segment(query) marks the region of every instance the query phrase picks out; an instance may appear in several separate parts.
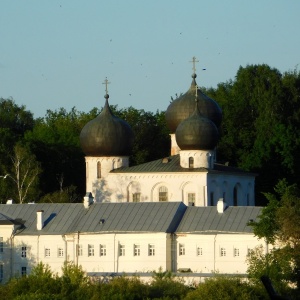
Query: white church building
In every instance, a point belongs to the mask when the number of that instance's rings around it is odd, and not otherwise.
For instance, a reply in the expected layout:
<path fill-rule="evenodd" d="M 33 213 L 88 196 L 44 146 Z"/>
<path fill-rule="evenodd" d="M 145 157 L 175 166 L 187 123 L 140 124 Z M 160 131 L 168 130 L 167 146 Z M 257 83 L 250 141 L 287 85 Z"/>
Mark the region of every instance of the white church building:
<path fill-rule="evenodd" d="M 80 134 L 80 143 L 85 154 L 86 168 L 86 195 L 82 204 L 0 204 L 0 282 L 5 282 L 13 276 L 29 274 L 32 267 L 41 262 L 48 264 L 54 272 L 60 272 L 64 261 L 71 261 L 81 266 L 90 276 L 103 276 L 109 274 L 137 274 L 143 277 L 151 276 L 152 272 L 160 269 L 190 275 L 195 279 L 215 273 L 238 274 L 245 274 L 247 269 L 246 258 L 249 251 L 260 244 L 267 250 L 267 245 L 253 235 L 252 230 L 248 223 L 256 220 L 262 208 L 255 206 L 254 191 L 255 175 L 229 166 L 216 163 L 216 149 L 222 116 L 221 110 L 217 103 L 201 92 L 196 83 L 195 72 L 190 89 L 170 104 L 166 112 L 166 121 L 171 133 L 171 143 L 170 156 L 136 166 L 129 166 L 129 157 L 134 137 L 130 126 L 124 121 L 114 116 L 109 107 L 107 88 L 105 98 L 105 105 L 99 116 L 87 123 Z"/>

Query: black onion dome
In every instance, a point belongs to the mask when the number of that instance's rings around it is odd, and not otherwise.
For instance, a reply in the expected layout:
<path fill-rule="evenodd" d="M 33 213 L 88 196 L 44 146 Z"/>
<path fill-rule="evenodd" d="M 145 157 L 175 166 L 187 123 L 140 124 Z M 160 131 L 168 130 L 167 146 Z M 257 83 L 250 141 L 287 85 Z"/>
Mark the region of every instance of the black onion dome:
<path fill-rule="evenodd" d="M 194 103 L 194 112 L 191 116 L 180 123 L 177 128 L 175 133 L 176 141 L 178 145 L 181 150 L 212 150 L 216 147 L 219 137 L 219 133 L 217 128 L 214 122 L 207 118 L 202 116 L 199 111 L 196 105 L 195 109 L 195 100 Z"/>
<path fill-rule="evenodd" d="M 80 134 L 80 141 L 83 152 L 88 156 L 128 156 L 131 152 L 132 147 L 133 143 L 133 132 L 131 128 L 128 123 L 121 119 L 113 115 L 108 103 L 108 95 L 105 96 L 106 100 L 105 105 L 101 113 L 94 119 L 88 122 L 83 128 Z"/>
<path fill-rule="evenodd" d="M 193 80 L 190 89 L 186 93 L 182 95 L 171 103 L 167 109 L 165 116 L 167 125 L 173 134 L 174 133 L 178 125 L 184 120 L 192 115 L 195 109 L 195 97 L 197 84 L 195 79 L 197 74 L 192 75 Z M 199 111 L 202 115 L 207 118 L 214 122 L 217 127 L 219 127 L 221 123 L 222 119 L 222 112 L 220 107 L 215 100 L 210 98 L 201 91 L 198 86 L 197 94 L 198 106 Z"/>

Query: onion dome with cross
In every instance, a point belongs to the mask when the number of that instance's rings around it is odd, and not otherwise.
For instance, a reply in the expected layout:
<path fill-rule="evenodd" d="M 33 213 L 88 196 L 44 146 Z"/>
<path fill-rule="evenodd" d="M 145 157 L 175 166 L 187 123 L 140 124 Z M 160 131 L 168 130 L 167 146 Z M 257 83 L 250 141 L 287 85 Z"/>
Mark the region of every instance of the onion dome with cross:
<path fill-rule="evenodd" d="M 198 101 L 196 95 L 196 100 L 194 103 L 194 111 L 192 115 L 186 119 L 181 122 L 178 126 L 175 133 L 177 143 L 181 150 L 212 150 L 216 147 L 219 137 L 219 133 L 215 123 L 208 118 L 204 117 L 199 111 L 197 103 Z"/>
<path fill-rule="evenodd" d="M 88 156 L 127 156 L 131 153 L 134 137 L 133 132 L 129 124 L 125 121 L 115 116 L 111 110 L 108 101 L 109 97 L 107 87 L 109 83 L 106 78 L 104 83 L 106 86 L 105 104 L 101 113 L 94 119 L 88 122 L 83 128 L 80 134 L 80 141 L 83 152 Z"/>
<path fill-rule="evenodd" d="M 211 120 L 218 127 L 220 126 L 222 118 L 222 111 L 217 102 L 212 99 L 206 95 L 201 91 L 197 85 L 196 80 L 196 69 L 195 65 L 197 61 L 194 56 L 192 60 L 194 74 L 193 72 L 192 78 L 193 78 L 190 89 L 184 94 L 179 97 L 173 101 L 171 103 L 167 109 L 165 115 L 167 125 L 171 132 L 171 133 L 175 133 L 176 129 L 181 122 L 189 117 L 194 113 L 195 109 L 195 93 L 197 88 L 197 103 L 198 109 L 201 115 Z"/>

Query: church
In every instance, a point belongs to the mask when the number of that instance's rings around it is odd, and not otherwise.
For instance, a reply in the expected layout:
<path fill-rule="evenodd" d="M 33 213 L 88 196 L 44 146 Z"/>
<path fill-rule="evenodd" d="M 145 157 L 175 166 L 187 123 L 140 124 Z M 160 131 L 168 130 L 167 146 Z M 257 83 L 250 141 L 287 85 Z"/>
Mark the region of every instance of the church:
<path fill-rule="evenodd" d="M 27 204 L 17 204 L 9 203 L 0 205 L 0 282 L 5 282 L 11 277 L 29 274 L 32 267 L 41 262 L 49 265 L 53 271 L 59 273 L 64 262 L 71 261 L 80 266 L 91 276 L 107 276 L 111 274 L 136 274 L 143 278 L 148 278 L 157 270 L 167 270 L 195 281 L 215 273 L 238 274 L 245 275 L 247 270 L 246 258 L 250 250 L 260 245 L 268 252 L 268 245 L 255 237 L 248 223 L 257 219 L 261 211 L 261 207 L 255 207 L 254 191 L 255 175 L 217 162 L 216 149 L 219 137 L 219 129 L 222 119 L 222 111 L 217 103 L 203 93 L 196 83 L 195 60 L 193 57 L 194 71 L 191 85 L 187 92 L 172 102 L 166 110 L 166 121 L 170 131 L 171 143 L 170 156 L 136 166 L 130 166 L 129 157 L 134 137 L 129 124 L 114 115 L 110 108 L 106 81 L 105 105 L 101 113 L 83 127 L 80 136 L 81 147 L 85 155 L 86 171 L 86 194 L 82 203 L 64 204 L 47 203 Z"/>
<path fill-rule="evenodd" d="M 129 157 L 133 140 L 133 134 L 129 125 L 124 121 L 114 116 L 111 111 L 108 103 L 109 95 L 105 95 L 106 102 L 103 110 L 99 116 L 85 125 L 81 132 L 80 139 L 83 151 L 86 155 L 86 191 L 92 193 L 95 202 L 146 202 L 179 201 L 185 204 L 199 207 L 216 205 L 221 197 L 229 206 L 255 206 L 254 191 L 255 175 L 216 162 L 216 147 L 219 137 L 219 128 L 222 118 L 221 108 L 215 101 L 204 94 L 198 87 L 196 81 L 196 73 L 192 74 L 192 82 L 188 91 L 170 104 L 166 111 L 166 119 L 167 125 L 170 130 L 171 142 L 170 156 L 136 166 L 129 166 Z M 195 65 L 195 58 L 192 59 Z"/>

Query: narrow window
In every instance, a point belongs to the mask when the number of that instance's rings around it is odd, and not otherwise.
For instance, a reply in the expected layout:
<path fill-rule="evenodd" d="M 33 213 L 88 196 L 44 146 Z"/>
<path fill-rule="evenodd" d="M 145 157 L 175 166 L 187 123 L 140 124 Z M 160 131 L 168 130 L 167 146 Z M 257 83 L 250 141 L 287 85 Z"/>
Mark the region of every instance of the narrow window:
<path fill-rule="evenodd" d="M 225 248 L 221 248 L 220 251 L 220 256 L 225 257 L 226 255 L 226 249 Z"/>
<path fill-rule="evenodd" d="M 162 202 L 168 201 L 168 191 L 166 187 L 165 186 L 161 186 L 159 189 L 159 201 Z"/>
<path fill-rule="evenodd" d="M 140 256 L 140 245 L 134 244 L 134 256 Z"/>
<path fill-rule="evenodd" d="M 27 274 L 27 267 L 21 267 L 21 274 L 22 276 L 26 276 Z"/>
<path fill-rule="evenodd" d="M 50 248 L 45 248 L 45 257 L 50 257 Z"/>
<path fill-rule="evenodd" d="M 239 255 L 239 249 L 238 248 L 234 248 L 234 257 L 238 257 Z"/>
<path fill-rule="evenodd" d="M 181 256 L 185 255 L 185 245 L 183 244 L 179 244 L 179 255 Z"/>
<path fill-rule="evenodd" d="M 3 253 L 3 248 L 4 244 L 3 241 L 3 237 L 0 237 L 0 253 Z"/>
<path fill-rule="evenodd" d="M 250 254 L 251 256 L 252 250 L 251 248 L 247 248 L 247 253 L 248 257 Z"/>
<path fill-rule="evenodd" d="M 119 247 L 119 256 L 125 256 L 125 245 L 121 244 Z"/>
<path fill-rule="evenodd" d="M 236 206 L 237 206 L 238 200 L 238 190 L 236 186 L 235 185 L 234 190 L 233 195 L 234 193 L 233 198 L 233 205 Z"/>
<path fill-rule="evenodd" d="M 212 191 L 210 194 L 210 205 L 213 206 L 214 204 L 214 194 Z"/>
<path fill-rule="evenodd" d="M 101 164 L 98 160 L 97 165 L 97 178 L 101 178 Z"/>
<path fill-rule="evenodd" d="M 77 245 L 77 254 L 78 256 L 82 256 L 83 254 L 83 248 L 81 244 Z"/>
<path fill-rule="evenodd" d="M 88 247 L 88 256 L 94 256 L 94 245 L 89 244 Z"/>
<path fill-rule="evenodd" d="M 203 255 L 203 251 L 202 247 L 197 246 L 196 252 L 197 256 L 202 256 Z"/>
<path fill-rule="evenodd" d="M 102 244 L 100 244 L 100 256 L 106 256 L 106 245 Z"/>
<path fill-rule="evenodd" d="M 26 246 L 22 246 L 21 249 L 21 257 L 26 258 L 27 256 L 27 247 Z"/>
<path fill-rule="evenodd" d="M 148 255 L 151 256 L 155 256 L 155 245 L 153 244 L 149 244 L 148 247 Z"/>
<path fill-rule="evenodd" d="M 61 248 L 58 248 L 58 257 L 63 257 L 64 256 L 64 252 L 63 248 L 59 247 Z"/>
<path fill-rule="evenodd" d="M 4 273 L 3 272 L 3 264 L 0 264 L 0 282 L 4 281 L 3 280 Z"/>
<path fill-rule="evenodd" d="M 138 193 L 134 193 L 133 192 L 132 197 L 133 202 L 140 202 L 140 195 L 142 194 Z"/>
<path fill-rule="evenodd" d="M 188 206 L 194 206 L 195 204 L 195 193 L 188 193 Z"/>
<path fill-rule="evenodd" d="M 189 168 L 194 168 L 194 158 L 193 157 L 189 157 Z"/>

